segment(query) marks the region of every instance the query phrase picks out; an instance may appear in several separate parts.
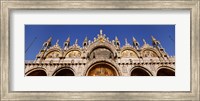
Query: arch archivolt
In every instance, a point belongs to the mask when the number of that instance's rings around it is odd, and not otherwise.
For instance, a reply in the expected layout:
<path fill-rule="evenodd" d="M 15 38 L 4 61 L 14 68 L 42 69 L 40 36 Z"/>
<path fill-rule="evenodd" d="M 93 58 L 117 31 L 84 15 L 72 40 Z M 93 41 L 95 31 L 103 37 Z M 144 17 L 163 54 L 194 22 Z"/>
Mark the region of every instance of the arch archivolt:
<path fill-rule="evenodd" d="M 156 50 L 152 48 L 144 48 L 146 49 L 142 49 L 142 51 L 140 53 L 142 57 L 159 57 L 157 58 L 161 57 L 160 53 Z"/>
<path fill-rule="evenodd" d="M 32 68 L 24 73 L 26 74 L 24 75 L 28 75 L 33 72 L 39 70 L 43 70 L 48 76 L 47 70 L 45 68 L 41 67 L 35 67 L 33 68 Z"/>
<path fill-rule="evenodd" d="M 85 69 L 83 73 L 83 75 L 87 76 L 90 70 L 96 65 L 101 64 L 105 64 L 113 68 L 111 69 L 114 69 L 115 73 L 116 71 L 117 76 L 121 76 L 122 74 L 121 70 L 117 64 L 113 61 L 108 59 L 96 59 L 92 60 L 86 64 Z"/>
<path fill-rule="evenodd" d="M 153 76 L 153 72 L 152 74 L 151 70 L 149 70 L 149 69 L 142 66 L 135 66 L 131 68 L 129 74 L 131 77 L 131 73 L 136 69 L 141 69 L 148 73 L 150 76 Z"/>
<path fill-rule="evenodd" d="M 57 58 L 62 57 L 62 51 L 58 49 L 51 49 L 47 51 L 44 56 L 46 58 Z"/>
<path fill-rule="evenodd" d="M 61 66 L 59 67 L 58 67 L 53 71 L 52 76 L 54 76 L 59 72 L 65 69 L 71 70 L 74 74 L 76 76 L 75 70 L 72 68 L 68 66 L 65 67 Z"/>
<path fill-rule="evenodd" d="M 102 42 L 97 41 L 97 42 L 91 44 L 87 49 L 87 53 L 89 53 L 89 54 L 94 50 L 99 47 L 103 47 L 109 49 L 114 55 L 116 52 L 116 48 L 111 44 L 106 41 L 101 43 Z"/>
<path fill-rule="evenodd" d="M 76 48 L 72 48 L 67 50 L 66 51 L 63 56 L 64 57 L 81 57 L 81 53 L 82 54 L 80 49 L 78 48 L 74 49 Z"/>
<path fill-rule="evenodd" d="M 124 57 L 140 57 L 140 54 L 136 51 L 138 50 L 136 50 L 132 47 L 125 47 L 123 48 L 122 48 L 121 52 L 121 56 Z"/>

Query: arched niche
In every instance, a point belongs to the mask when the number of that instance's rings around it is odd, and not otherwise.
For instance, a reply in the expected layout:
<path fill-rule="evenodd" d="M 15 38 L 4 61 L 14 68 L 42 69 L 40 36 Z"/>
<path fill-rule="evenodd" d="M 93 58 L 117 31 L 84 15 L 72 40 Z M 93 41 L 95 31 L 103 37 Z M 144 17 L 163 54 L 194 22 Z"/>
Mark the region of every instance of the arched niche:
<path fill-rule="evenodd" d="M 61 68 L 57 70 L 56 70 L 54 74 L 53 72 L 53 76 L 75 76 L 75 75 L 72 69 L 68 68 Z"/>
<path fill-rule="evenodd" d="M 152 74 L 150 73 L 151 72 L 146 69 L 142 67 L 134 67 L 134 69 L 132 69 L 131 74 L 131 76 L 152 76 Z"/>
<path fill-rule="evenodd" d="M 47 73 L 43 70 L 34 70 L 30 72 L 26 75 L 29 76 L 47 76 Z"/>
<path fill-rule="evenodd" d="M 160 68 L 157 72 L 157 76 L 175 76 L 175 71 L 171 69 L 167 68 Z"/>

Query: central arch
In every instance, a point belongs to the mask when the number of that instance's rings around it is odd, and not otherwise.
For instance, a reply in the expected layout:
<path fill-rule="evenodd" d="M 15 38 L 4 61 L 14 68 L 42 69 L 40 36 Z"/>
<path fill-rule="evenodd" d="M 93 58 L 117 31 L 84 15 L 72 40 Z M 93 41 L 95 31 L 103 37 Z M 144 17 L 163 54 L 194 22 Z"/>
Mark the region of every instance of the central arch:
<path fill-rule="evenodd" d="M 92 65 L 90 67 L 87 71 L 86 76 L 118 76 L 119 74 L 115 67 L 111 64 L 106 62 L 97 62 L 99 63 L 95 63 Z"/>

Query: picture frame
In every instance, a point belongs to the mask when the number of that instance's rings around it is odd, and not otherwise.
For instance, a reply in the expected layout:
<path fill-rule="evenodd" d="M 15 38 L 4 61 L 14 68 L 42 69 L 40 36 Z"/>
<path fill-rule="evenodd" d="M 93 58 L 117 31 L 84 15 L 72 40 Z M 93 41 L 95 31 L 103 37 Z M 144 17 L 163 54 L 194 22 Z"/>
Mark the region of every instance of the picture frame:
<path fill-rule="evenodd" d="M 200 90 L 199 83 L 200 85 L 199 70 L 199 18 L 200 20 L 199 13 L 199 0 L 193 1 L 178 0 L 172 1 L 166 1 L 160 0 L 156 1 L 152 0 L 141 1 L 127 0 L 122 1 L 114 0 L 95 0 L 91 1 L 87 0 L 78 0 L 72 1 L 70 0 L 52 1 L 53 0 L 45 1 L 30 0 L 26 1 L 16 0 L 12 1 L 2 0 L 1 3 L 1 66 L 0 71 L 1 71 L 0 75 L 1 79 L 0 87 L 1 95 L 1 100 L 5 101 L 10 100 L 193 100 L 195 101 L 200 100 L 199 96 Z M 111 10 L 109 9 L 116 10 L 159 10 L 190 10 L 191 29 L 190 38 L 190 46 L 191 44 L 190 50 L 191 76 L 190 84 L 191 90 L 187 92 L 185 91 L 167 91 L 169 92 L 161 91 L 103 91 L 98 92 L 92 91 L 88 91 L 84 92 L 80 91 L 61 92 L 57 91 L 54 92 L 50 91 L 40 91 L 42 92 L 36 91 L 33 92 L 29 91 L 10 91 L 10 77 L 9 73 L 10 69 L 10 59 L 12 58 L 10 54 L 10 38 L 10 12 L 13 10 L 19 10 L 17 9 L 24 10 L 64 10 L 62 9 L 69 10 L 73 9 L 80 10 Z"/>

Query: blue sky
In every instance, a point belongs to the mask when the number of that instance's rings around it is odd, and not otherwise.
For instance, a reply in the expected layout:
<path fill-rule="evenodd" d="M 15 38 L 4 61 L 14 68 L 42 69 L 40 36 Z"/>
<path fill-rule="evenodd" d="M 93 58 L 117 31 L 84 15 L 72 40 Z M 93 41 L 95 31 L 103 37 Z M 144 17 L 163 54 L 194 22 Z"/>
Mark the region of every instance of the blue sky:
<path fill-rule="evenodd" d="M 42 47 L 43 43 L 48 40 L 51 35 L 52 37 L 52 44 L 53 46 L 56 42 L 58 38 L 59 40 L 59 44 L 62 48 L 64 41 L 68 38 L 66 37 L 70 36 L 70 44 L 73 45 L 76 39 L 78 39 L 78 43 L 82 48 L 82 43 L 86 36 L 87 36 L 89 40 L 93 41 L 93 37 L 97 37 L 101 28 L 103 30 L 103 34 L 107 34 L 105 35 L 110 38 L 108 39 L 113 41 L 116 35 L 120 41 L 122 47 L 125 43 L 125 37 L 132 46 L 132 37 L 135 37 L 138 42 L 139 42 L 140 46 L 140 48 L 143 44 L 142 38 L 143 39 L 144 38 L 148 44 L 152 45 L 151 35 L 152 35 L 158 40 L 162 43 L 161 44 L 165 50 L 170 56 L 174 56 L 175 54 L 175 25 L 25 25 L 25 47 L 24 51 L 27 50 L 25 54 L 25 60 L 34 60 Z"/>

